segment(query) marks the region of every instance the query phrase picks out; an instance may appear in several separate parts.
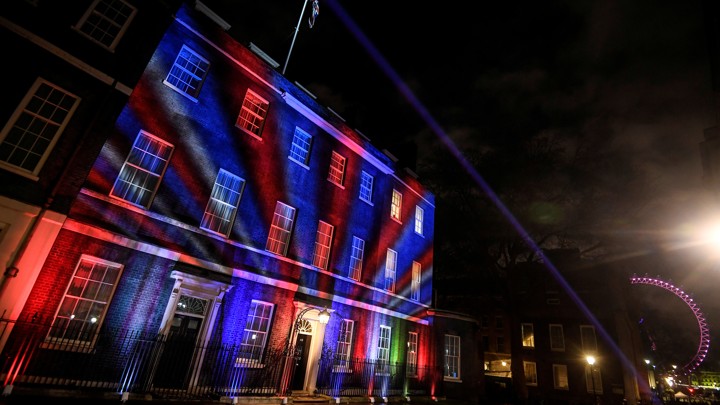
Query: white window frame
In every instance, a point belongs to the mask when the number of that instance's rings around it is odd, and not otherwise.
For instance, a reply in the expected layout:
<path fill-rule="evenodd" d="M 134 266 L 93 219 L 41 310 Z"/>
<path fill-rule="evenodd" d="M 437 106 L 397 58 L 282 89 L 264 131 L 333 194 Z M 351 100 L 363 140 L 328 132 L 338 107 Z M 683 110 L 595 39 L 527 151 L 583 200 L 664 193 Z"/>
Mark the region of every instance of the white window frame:
<path fill-rule="evenodd" d="M 378 345 L 377 348 L 377 365 L 376 374 L 381 375 L 389 375 L 390 371 L 389 362 L 390 364 L 391 336 L 391 326 L 381 325 L 379 327 Z"/>
<path fill-rule="evenodd" d="M 229 235 L 236 217 L 239 204 L 245 184 L 245 180 L 224 169 L 221 168 L 218 173 L 199 228 L 225 236 Z"/>
<path fill-rule="evenodd" d="M 351 363 L 351 358 L 354 328 L 354 321 L 349 319 L 344 319 L 341 321 L 336 349 L 336 362 L 333 368 L 333 372 L 352 372 Z"/>
<path fill-rule="evenodd" d="M 591 325 L 580 325 L 580 330 L 581 342 L 583 353 L 590 354 L 597 354 L 597 341 L 595 331 L 595 327 Z"/>
<path fill-rule="evenodd" d="M 444 334 L 444 380 L 460 380 L 461 376 L 461 341 L 460 336 L 448 334 Z"/>
<path fill-rule="evenodd" d="M 411 300 L 418 301 L 420 300 L 421 274 L 422 270 L 421 264 L 418 261 L 413 261 L 412 266 L 411 283 L 410 296 Z"/>
<path fill-rule="evenodd" d="M 423 231 L 424 219 L 424 209 L 419 206 L 416 206 L 415 213 L 415 219 L 414 230 L 416 234 L 422 236 L 424 235 Z"/>
<path fill-rule="evenodd" d="M 235 126 L 258 140 L 262 140 L 262 132 L 267 116 L 269 108 L 269 102 L 251 89 L 247 89 L 242 106 L 236 121 Z"/>
<path fill-rule="evenodd" d="M 11 172 L 36 180 L 40 171 L 77 108 L 81 99 L 77 96 L 41 78 L 37 78 L 13 113 L 0 134 L 0 166 Z M 30 126 L 36 128 L 39 122 L 43 126 L 42 131 L 31 130 Z M 32 152 L 21 146 L 26 144 L 34 144 Z M 28 161 L 28 157 L 37 156 L 34 164 Z M 62 94 L 58 103 L 54 95 Z M 40 145 L 40 139 L 46 144 L 43 149 Z M 20 126 L 24 121 L 29 124 Z M 45 136 L 52 134 L 51 139 Z M 32 142 L 26 141 L 32 137 Z"/>
<path fill-rule="evenodd" d="M 390 215 L 392 219 L 401 224 L 402 195 L 400 191 L 393 189 L 392 193 L 391 206 L 391 210 Z"/>
<path fill-rule="evenodd" d="M 73 272 L 73 276 L 67 286 L 62 300 L 55 313 L 52 326 L 45 340 L 52 348 L 72 350 L 77 349 L 89 349 L 94 345 L 97 338 L 97 333 L 102 325 L 117 287 L 118 281 L 124 268 L 122 264 L 112 262 L 88 255 L 83 254 L 78 261 Z M 84 297 L 84 293 L 92 293 L 93 297 Z M 87 288 L 91 284 L 97 286 L 94 288 Z M 104 297 L 99 296 L 103 293 Z M 55 344 L 59 344 L 56 348 Z"/>
<path fill-rule="evenodd" d="M 407 375 L 413 377 L 417 376 L 418 356 L 418 332 L 408 332 L 408 339 L 407 346 L 408 350 L 407 354 L 406 365 Z"/>
<path fill-rule="evenodd" d="M 371 205 L 373 205 L 372 201 L 374 177 L 365 171 L 361 171 L 361 177 L 359 195 L 359 199 Z"/>
<path fill-rule="evenodd" d="M 561 390 L 569 390 L 569 385 L 567 369 L 567 365 L 561 364 L 553 364 L 553 377 L 554 389 Z"/>
<path fill-rule="evenodd" d="M 384 290 L 391 292 L 395 292 L 395 288 L 397 268 L 397 252 L 394 250 L 389 248 L 387 249 L 386 260 L 384 278 Z"/>
<path fill-rule="evenodd" d="M 309 169 L 310 152 L 311 152 L 313 137 L 308 133 L 296 126 L 288 157 L 289 159 L 307 169 Z"/>
<path fill-rule="evenodd" d="M 551 351 L 565 351 L 565 346 L 563 324 L 549 324 L 550 347 Z M 555 331 L 559 331 L 559 334 L 553 332 Z"/>
<path fill-rule="evenodd" d="M 531 386 L 538 386 L 537 373 L 537 367 L 535 362 L 527 361 L 523 361 L 523 366 L 526 383 L 526 385 Z"/>
<path fill-rule="evenodd" d="M 333 240 L 334 230 L 334 226 L 324 221 L 319 221 L 316 236 L 315 246 L 313 256 L 313 266 L 326 270 L 328 268 L 329 258 Z"/>
<path fill-rule="evenodd" d="M 95 0 L 73 28 L 82 35 L 86 37 L 93 42 L 113 52 L 129 26 L 137 12 L 137 9 L 124 0 Z M 113 27 L 115 32 L 108 32 L 106 27 Z M 109 38 L 111 41 L 104 41 L 103 38 Z M 120 5 L 124 9 L 119 9 L 116 5 Z M 101 2 L 104 7 L 99 7 Z M 112 13 L 106 12 L 111 9 Z"/>
<path fill-rule="evenodd" d="M 534 335 L 534 327 L 532 323 L 521 323 L 521 330 L 522 348 L 535 348 Z"/>
<path fill-rule="evenodd" d="M 256 300 L 252 300 L 248 311 L 242 339 L 239 349 L 238 363 L 255 362 L 260 363 L 264 354 L 272 322 L 274 309 L 274 304 L 267 302 Z"/>
<path fill-rule="evenodd" d="M 349 272 L 348 276 L 352 279 L 358 281 L 362 278 L 362 272 L 364 255 L 364 251 L 365 241 L 357 236 L 353 236 L 351 248 L 351 255 L 349 267 Z"/>
<path fill-rule="evenodd" d="M 296 212 L 295 208 L 277 200 L 271 226 L 268 234 L 268 238 L 266 244 L 266 250 L 282 256 L 286 256 L 289 245 L 294 223 L 294 219 Z"/>
<path fill-rule="evenodd" d="M 140 207 L 147 209 L 151 204 L 161 183 L 168 166 L 174 149 L 173 145 L 148 132 L 141 130 L 135 140 L 110 192 L 110 196 L 118 198 Z"/>
<path fill-rule="evenodd" d="M 197 102 L 203 84 L 206 78 L 210 65 L 209 61 L 187 46 L 183 45 L 176 58 L 163 83 L 193 101 Z"/>
<path fill-rule="evenodd" d="M 347 159 L 334 150 L 331 156 L 329 167 L 327 180 L 336 185 L 344 189 L 344 182 L 346 166 Z"/>

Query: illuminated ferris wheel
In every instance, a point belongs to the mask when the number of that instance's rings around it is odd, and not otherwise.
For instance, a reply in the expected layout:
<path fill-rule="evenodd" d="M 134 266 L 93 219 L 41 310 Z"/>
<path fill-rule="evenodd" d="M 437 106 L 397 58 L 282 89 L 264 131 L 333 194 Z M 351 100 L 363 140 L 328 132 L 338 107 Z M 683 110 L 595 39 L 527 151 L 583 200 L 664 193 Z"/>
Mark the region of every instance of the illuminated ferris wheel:
<path fill-rule="evenodd" d="M 697 368 L 704 360 L 708 352 L 710 340 L 710 335 L 706 320 L 698 304 L 694 302 L 693 298 L 682 290 L 669 282 L 660 279 L 647 276 L 641 277 L 634 275 L 630 278 L 631 284 L 642 284 L 660 287 L 671 292 L 684 301 L 692 311 L 697 320 L 699 328 L 700 334 L 699 344 L 695 356 L 686 364 L 682 367 L 681 371 L 688 374 Z"/>

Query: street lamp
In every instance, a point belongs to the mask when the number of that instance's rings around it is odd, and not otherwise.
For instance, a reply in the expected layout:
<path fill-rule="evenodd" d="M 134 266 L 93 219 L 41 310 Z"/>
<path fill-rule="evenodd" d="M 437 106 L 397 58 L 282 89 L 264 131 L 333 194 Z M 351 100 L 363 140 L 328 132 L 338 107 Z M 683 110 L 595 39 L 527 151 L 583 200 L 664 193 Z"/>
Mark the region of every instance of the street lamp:
<path fill-rule="evenodd" d="M 595 357 L 590 355 L 586 356 L 586 360 L 590 368 L 591 380 L 592 391 L 593 391 L 594 404 L 598 404 L 597 397 L 597 392 L 595 387 L 594 370 L 594 365 L 596 361 Z"/>

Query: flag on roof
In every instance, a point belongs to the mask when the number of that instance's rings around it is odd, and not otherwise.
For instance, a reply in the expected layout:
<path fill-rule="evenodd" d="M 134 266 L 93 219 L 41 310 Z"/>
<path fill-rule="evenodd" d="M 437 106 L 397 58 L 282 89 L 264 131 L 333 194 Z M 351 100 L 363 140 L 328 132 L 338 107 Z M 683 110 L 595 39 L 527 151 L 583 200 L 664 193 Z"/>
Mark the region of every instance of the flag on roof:
<path fill-rule="evenodd" d="M 319 14 L 319 0 L 313 0 L 312 6 L 312 10 L 310 16 L 308 20 L 309 27 L 312 28 L 314 25 L 316 19 Z"/>

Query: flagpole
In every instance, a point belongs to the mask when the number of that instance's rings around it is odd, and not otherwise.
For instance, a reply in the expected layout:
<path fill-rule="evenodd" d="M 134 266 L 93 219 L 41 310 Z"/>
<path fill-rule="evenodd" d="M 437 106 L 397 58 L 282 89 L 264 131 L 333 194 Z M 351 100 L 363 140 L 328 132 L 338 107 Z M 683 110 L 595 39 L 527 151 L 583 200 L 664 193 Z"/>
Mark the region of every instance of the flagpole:
<path fill-rule="evenodd" d="M 284 75 L 286 70 L 293 47 L 299 30 L 300 25 L 302 22 L 304 11 L 308 2 L 308 0 L 304 0 L 303 6 L 300 15 L 298 22 L 296 26 L 294 35 L 287 56 L 285 63 L 283 67 L 282 74 Z"/>

